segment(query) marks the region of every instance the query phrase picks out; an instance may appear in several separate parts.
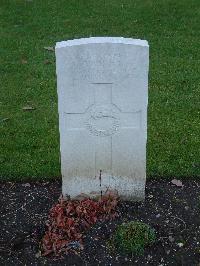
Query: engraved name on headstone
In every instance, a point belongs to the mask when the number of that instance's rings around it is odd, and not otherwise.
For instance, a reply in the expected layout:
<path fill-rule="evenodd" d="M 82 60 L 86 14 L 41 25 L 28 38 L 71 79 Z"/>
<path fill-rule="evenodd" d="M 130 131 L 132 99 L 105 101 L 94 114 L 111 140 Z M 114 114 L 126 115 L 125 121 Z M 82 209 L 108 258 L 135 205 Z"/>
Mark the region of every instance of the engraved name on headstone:
<path fill-rule="evenodd" d="M 144 198 L 144 194 L 146 175 L 146 156 L 147 122 L 148 84 L 148 71 L 149 51 L 147 41 L 120 37 L 94 37 L 60 42 L 56 43 L 56 65 L 58 96 L 61 166 L 63 184 L 62 187 L 63 195 L 70 195 L 72 198 L 82 193 L 92 196 L 99 195 L 109 190 L 116 190 L 123 199 L 139 200 Z"/>

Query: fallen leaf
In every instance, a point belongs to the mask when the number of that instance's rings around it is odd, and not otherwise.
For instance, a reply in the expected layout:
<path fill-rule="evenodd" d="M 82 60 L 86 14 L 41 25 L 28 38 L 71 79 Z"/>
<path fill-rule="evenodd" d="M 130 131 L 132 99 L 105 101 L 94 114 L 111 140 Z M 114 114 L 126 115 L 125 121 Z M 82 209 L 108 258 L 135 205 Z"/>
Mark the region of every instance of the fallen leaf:
<path fill-rule="evenodd" d="M 169 241 L 172 242 L 174 242 L 174 238 L 170 235 L 169 237 Z"/>
<path fill-rule="evenodd" d="M 31 186 L 30 183 L 24 183 L 26 184 L 22 184 L 22 186 L 26 187 L 30 187 Z"/>
<path fill-rule="evenodd" d="M 47 59 L 48 60 L 44 60 L 44 64 L 52 64 L 52 62 L 51 61 Z"/>
<path fill-rule="evenodd" d="M 40 251 L 36 253 L 35 256 L 36 258 L 40 258 L 41 256 L 41 251 Z"/>
<path fill-rule="evenodd" d="M 25 111 L 30 111 L 35 110 L 35 107 L 29 106 L 24 106 L 22 109 Z"/>
<path fill-rule="evenodd" d="M 183 247 L 184 244 L 180 242 L 181 243 L 177 243 L 178 247 L 181 247 L 179 248 Z"/>
<path fill-rule="evenodd" d="M 44 49 L 50 51 L 54 51 L 54 48 L 52 47 L 44 47 Z"/>
<path fill-rule="evenodd" d="M 3 122 L 5 122 L 9 120 L 9 118 L 4 118 L 0 121 Z"/>
<path fill-rule="evenodd" d="M 166 253 L 168 256 L 170 254 L 170 250 L 167 250 Z"/>
<path fill-rule="evenodd" d="M 174 179 L 170 182 L 173 184 L 179 187 L 183 187 L 183 185 L 181 181 L 176 179 Z"/>
<path fill-rule="evenodd" d="M 27 64 L 29 62 L 27 60 L 23 59 L 21 61 L 22 64 Z"/>

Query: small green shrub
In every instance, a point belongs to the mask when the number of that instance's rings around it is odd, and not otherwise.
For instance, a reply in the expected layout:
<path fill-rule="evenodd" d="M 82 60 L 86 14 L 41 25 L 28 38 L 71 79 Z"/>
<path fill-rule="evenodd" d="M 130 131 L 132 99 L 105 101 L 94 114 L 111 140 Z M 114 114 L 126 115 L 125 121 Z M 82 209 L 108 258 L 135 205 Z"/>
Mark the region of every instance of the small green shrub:
<path fill-rule="evenodd" d="M 116 248 L 124 253 L 133 253 L 137 255 L 143 254 L 144 250 L 145 247 L 154 243 L 156 238 L 155 231 L 154 229 L 153 229 L 148 225 L 144 223 L 137 221 L 130 221 L 132 222 L 124 223 L 118 226 L 114 235 L 113 240 L 116 247 Z"/>

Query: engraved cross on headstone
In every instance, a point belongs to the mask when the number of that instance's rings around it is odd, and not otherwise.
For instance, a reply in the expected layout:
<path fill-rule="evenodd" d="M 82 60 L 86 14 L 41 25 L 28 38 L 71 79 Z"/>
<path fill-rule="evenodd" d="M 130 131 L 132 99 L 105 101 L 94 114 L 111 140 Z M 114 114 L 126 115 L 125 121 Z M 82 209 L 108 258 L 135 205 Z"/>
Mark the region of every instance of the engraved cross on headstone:
<path fill-rule="evenodd" d="M 112 148 L 113 136 L 116 134 L 120 134 L 121 131 L 129 130 L 139 129 L 141 121 L 141 111 L 139 110 L 135 112 L 122 112 L 118 106 L 112 102 L 112 87 L 115 85 L 112 83 L 99 83 L 91 83 L 92 85 L 90 91 L 94 100 L 93 104 L 89 106 L 83 113 L 77 113 L 65 112 L 67 131 L 86 131 L 91 138 L 93 138 L 93 142 L 91 141 L 95 147 L 95 156 L 94 160 L 95 168 L 95 176 L 99 176 L 100 171 L 111 174 L 112 176 Z"/>

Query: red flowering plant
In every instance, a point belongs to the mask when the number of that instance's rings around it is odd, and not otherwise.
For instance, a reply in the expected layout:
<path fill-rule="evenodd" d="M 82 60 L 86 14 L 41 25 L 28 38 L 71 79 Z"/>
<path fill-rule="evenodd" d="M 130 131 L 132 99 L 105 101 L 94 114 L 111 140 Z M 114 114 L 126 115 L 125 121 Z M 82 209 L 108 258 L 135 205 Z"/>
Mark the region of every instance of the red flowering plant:
<path fill-rule="evenodd" d="M 45 256 L 51 254 L 58 256 L 62 253 L 66 253 L 71 250 L 79 249 L 83 249 L 83 236 L 86 231 L 93 225 L 98 221 L 104 221 L 108 219 L 113 219 L 117 216 L 116 207 L 118 202 L 118 198 L 116 194 L 112 192 L 108 192 L 97 200 L 86 198 L 79 200 L 67 200 L 62 197 L 59 200 L 57 204 L 52 207 L 49 214 L 49 218 L 47 224 L 47 229 L 41 243 L 42 255 Z"/>

